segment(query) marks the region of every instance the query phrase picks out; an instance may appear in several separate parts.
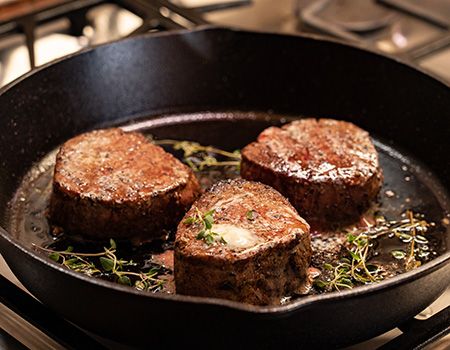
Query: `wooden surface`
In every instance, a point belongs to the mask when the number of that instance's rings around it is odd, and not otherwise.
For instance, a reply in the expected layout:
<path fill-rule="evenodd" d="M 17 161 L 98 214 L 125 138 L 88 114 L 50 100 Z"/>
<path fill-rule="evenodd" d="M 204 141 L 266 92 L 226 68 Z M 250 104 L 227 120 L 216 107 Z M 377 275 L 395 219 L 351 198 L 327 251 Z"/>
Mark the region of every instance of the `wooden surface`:
<path fill-rule="evenodd" d="M 20 17 L 32 13 L 36 11 L 45 9 L 68 1 L 69 0 L 14 0 L 10 1 L 0 0 L 0 22 L 5 22 L 15 18 Z"/>

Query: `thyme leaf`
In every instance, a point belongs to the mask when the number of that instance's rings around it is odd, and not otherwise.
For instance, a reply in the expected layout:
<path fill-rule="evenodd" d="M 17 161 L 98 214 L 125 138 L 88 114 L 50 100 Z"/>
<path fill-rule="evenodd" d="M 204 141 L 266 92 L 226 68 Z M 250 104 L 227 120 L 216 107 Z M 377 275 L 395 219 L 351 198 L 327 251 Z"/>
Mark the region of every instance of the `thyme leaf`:
<path fill-rule="evenodd" d="M 54 253 L 50 253 L 48 257 L 56 262 L 60 259 L 60 254 L 56 252 L 52 252 Z"/>
<path fill-rule="evenodd" d="M 102 257 L 99 258 L 101 264 L 104 270 L 108 272 L 112 271 L 114 268 L 114 264 L 115 266 L 114 260 L 102 256 Z"/>
<path fill-rule="evenodd" d="M 127 285 L 131 286 L 132 285 L 131 280 L 128 276 L 124 275 L 120 275 L 122 276 L 119 276 L 118 280 L 117 280 L 119 284 Z"/>
<path fill-rule="evenodd" d="M 392 252 L 391 250 L 391 255 L 396 259 L 400 260 L 405 258 L 406 256 L 406 255 L 405 251 L 401 250 L 393 250 Z"/>

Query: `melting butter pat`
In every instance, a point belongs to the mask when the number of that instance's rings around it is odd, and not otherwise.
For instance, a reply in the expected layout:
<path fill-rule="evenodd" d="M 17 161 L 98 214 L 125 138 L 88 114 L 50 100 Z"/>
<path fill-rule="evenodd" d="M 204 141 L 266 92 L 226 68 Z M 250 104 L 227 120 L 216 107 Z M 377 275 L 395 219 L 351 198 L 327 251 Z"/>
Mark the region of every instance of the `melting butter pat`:
<path fill-rule="evenodd" d="M 261 239 L 256 235 L 250 231 L 246 229 L 234 225 L 228 224 L 214 224 L 212 227 L 212 231 L 216 233 L 223 238 L 226 242 L 228 247 L 232 249 L 236 249 L 249 248 L 254 246 L 260 243 Z"/>

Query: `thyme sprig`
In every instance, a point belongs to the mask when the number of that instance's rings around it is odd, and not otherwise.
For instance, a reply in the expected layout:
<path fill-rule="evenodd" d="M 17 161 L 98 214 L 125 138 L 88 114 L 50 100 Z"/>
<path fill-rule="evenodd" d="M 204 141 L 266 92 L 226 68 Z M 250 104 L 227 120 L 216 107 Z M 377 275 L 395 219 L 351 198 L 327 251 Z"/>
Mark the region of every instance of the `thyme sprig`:
<path fill-rule="evenodd" d="M 160 145 L 170 145 L 175 150 L 183 151 L 183 160 L 195 171 L 203 171 L 205 168 L 227 166 L 239 168 L 240 164 L 241 156 L 239 149 L 233 152 L 229 152 L 212 146 L 204 146 L 196 142 L 172 140 L 168 139 L 162 140 L 153 140 L 154 143 Z M 226 159 L 224 160 L 218 160 L 218 155 Z"/>
<path fill-rule="evenodd" d="M 227 243 L 223 236 L 217 233 L 212 230 L 214 222 L 214 210 L 207 211 L 203 215 L 198 208 L 195 208 L 195 212 L 193 216 L 186 218 L 183 222 L 187 225 L 199 225 L 200 230 L 196 236 L 196 239 L 200 240 L 204 240 L 209 246 L 216 242 L 219 242 L 223 244 L 227 244 Z"/>
<path fill-rule="evenodd" d="M 68 246 L 66 250 L 62 251 L 57 251 L 35 245 L 35 247 L 48 253 L 49 258 L 71 270 L 85 274 L 89 276 L 99 276 L 106 275 L 112 278 L 117 283 L 125 285 L 134 286 L 136 289 L 148 291 L 156 291 L 162 289 L 163 285 L 165 281 L 158 278 L 159 270 L 156 266 L 145 272 L 143 271 L 136 272 L 128 270 L 131 266 L 136 268 L 137 264 L 131 260 L 125 260 L 116 256 L 117 246 L 114 240 L 110 238 L 110 247 L 104 247 L 103 252 L 93 253 L 86 253 L 74 252 L 72 246 Z"/>
<path fill-rule="evenodd" d="M 335 266 L 328 264 L 324 264 L 324 269 L 331 272 L 331 276 L 328 280 L 316 279 L 314 284 L 321 289 L 330 289 L 339 290 L 343 288 L 351 289 L 358 284 L 366 284 L 382 280 L 382 269 L 376 265 L 368 263 L 370 250 L 371 246 L 369 237 L 365 233 L 361 233 L 356 236 L 352 234 L 347 234 L 347 244 L 345 256 L 340 259 L 339 263 Z"/>
<path fill-rule="evenodd" d="M 394 258 L 400 260 L 405 260 L 404 266 L 407 271 L 418 267 L 421 263 L 419 259 L 424 257 L 428 248 L 426 245 L 429 241 L 422 235 L 417 232 L 424 234 L 433 223 L 429 223 L 422 219 L 417 218 L 412 211 L 406 211 L 406 218 L 399 221 L 388 221 L 383 217 L 377 217 L 375 225 L 367 224 L 366 228 L 357 228 L 353 231 L 347 234 L 347 239 L 344 245 L 344 254 L 336 265 L 326 264 L 323 267 L 329 277 L 325 279 L 317 279 L 313 282 L 319 289 L 338 290 L 345 288 L 351 289 L 356 285 L 378 282 L 384 279 L 384 271 L 381 266 L 369 262 L 375 241 L 383 236 L 391 238 L 396 237 L 402 242 L 409 244 L 409 249 L 407 253 L 401 250 L 393 250 L 391 253 Z"/>

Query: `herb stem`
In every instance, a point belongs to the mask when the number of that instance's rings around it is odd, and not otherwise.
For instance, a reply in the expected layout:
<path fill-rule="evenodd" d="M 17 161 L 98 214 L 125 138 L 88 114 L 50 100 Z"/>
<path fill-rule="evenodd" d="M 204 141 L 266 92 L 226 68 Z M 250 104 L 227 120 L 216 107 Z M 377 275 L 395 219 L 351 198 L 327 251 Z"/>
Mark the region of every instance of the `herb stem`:
<path fill-rule="evenodd" d="M 411 233 L 412 239 L 410 243 L 410 253 L 405 265 L 406 269 L 409 270 L 413 269 L 416 265 L 416 261 L 414 252 L 415 248 L 416 227 L 414 224 L 414 219 L 412 211 L 408 210 L 407 212 L 408 218 L 412 226 L 411 229 Z"/>
<path fill-rule="evenodd" d="M 106 247 L 104 252 L 94 253 L 76 253 L 69 251 L 57 251 L 43 247 L 37 245 L 33 243 L 32 242 L 32 246 L 41 250 L 51 253 L 57 253 L 63 255 L 71 256 L 72 255 L 87 257 L 98 257 L 103 256 L 109 252 L 115 253 L 115 249 L 107 249 Z"/>
<path fill-rule="evenodd" d="M 187 147 L 180 147 L 184 145 L 189 145 L 191 149 L 195 149 L 195 152 L 205 152 L 218 154 L 226 157 L 235 159 L 240 160 L 241 158 L 240 154 L 236 153 L 229 152 L 212 146 L 203 146 L 198 143 L 194 142 L 174 140 L 170 139 L 165 139 L 161 140 L 154 140 L 153 142 L 158 145 L 165 145 L 178 146 L 178 149 L 184 149 Z"/>

